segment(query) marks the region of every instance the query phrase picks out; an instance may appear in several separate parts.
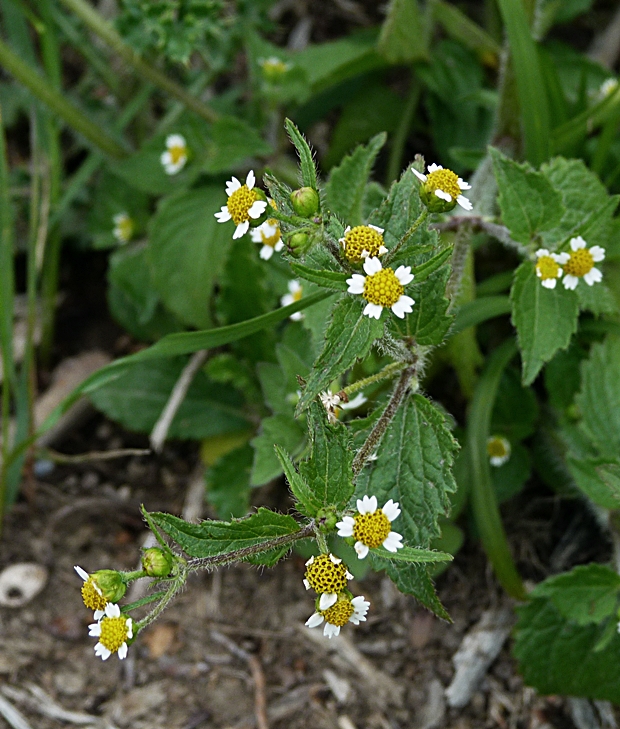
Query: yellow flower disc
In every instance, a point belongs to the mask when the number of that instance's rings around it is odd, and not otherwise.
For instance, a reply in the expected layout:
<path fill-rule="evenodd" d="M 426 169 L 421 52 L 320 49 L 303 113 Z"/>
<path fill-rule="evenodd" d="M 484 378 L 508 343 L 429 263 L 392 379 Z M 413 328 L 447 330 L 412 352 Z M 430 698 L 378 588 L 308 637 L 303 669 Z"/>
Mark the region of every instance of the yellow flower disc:
<path fill-rule="evenodd" d="M 186 157 L 186 146 L 175 146 L 168 147 L 168 151 L 170 155 L 171 163 L 175 165 L 179 163 L 182 159 Z"/>
<path fill-rule="evenodd" d="M 365 278 L 363 296 L 368 302 L 388 308 L 395 304 L 404 293 L 404 289 L 391 268 L 384 268 L 376 273 Z"/>
<path fill-rule="evenodd" d="M 127 618 L 123 616 L 110 618 L 106 616 L 101 622 L 101 632 L 99 638 L 100 643 L 111 652 L 117 652 L 124 642 L 126 642 L 128 635 Z"/>
<path fill-rule="evenodd" d="M 353 263 L 358 263 L 363 260 L 362 253 L 366 250 L 370 258 L 378 256 L 380 248 L 385 245 L 383 235 L 369 226 L 361 225 L 354 227 L 345 234 L 344 241 L 344 253 L 346 258 Z"/>
<path fill-rule="evenodd" d="M 388 536 L 391 530 L 391 522 L 381 509 L 377 509 L 373 514 L 357 514 L 354 518 L 353 536 L 356 540 L 369 547 L 374 548 L 380 546 Z"/>
<path fill-rule="evenodd" d="M 314 558 L 313 562 L 307 567 L 305 576 L 312 588 L 319 594 L 326 593 L 339 593 L 346 587 L 347 581 L 346 574 L 347 570 L 344 563 L 334 564 L 328 554 L 322 554 Z"/>
<path fill-rule="evenodd" d="M 506 445 L 506 439 L 499 437 L 492 437 L 487 442 L 487 453 L 490 458 L 495 457 L 500 458 L 504 458 L 509 455 L 509 451 Z"/>
<path fill-rule="evenodd" d="M 581 277 L 588 273 L 594 266 L 594 261 L 592 255 L 589 250 L 585 248 L 581 248 L 576 251 L 571 251 L 569 260 L 563 267 L 566 274 L 572 275 L 577 277 Z"/>
<path fill-rule="evenodd" d="M 446 169 L 441 169 L 428 174 L 425 186 L 433 192 L 438 189 L 451 195 L 452 199 L 455 200 L 461 195 L 461 190 L 458 181 L 458 176 L 450 170 Z"/>
<path fill-rule="evenodd" d="M 558 278 L 559 267 L 558 263 L 550 256 L 543 255 L 537 260 L 536 267 L 539 277 L 543 280 Z"/>
<path fill-rule="evenodd" d="M 105 609 L 107 602 L 106 598 L 100 593 L 91 576 L 87 581 L 85 581 L 81 589 L 82 598 L 85 606 L 93 611 Z"/>
<path fill-rule="evenodd" d="M 347 624 L 354 611 L 354 608 L 351 602 L 348 598 L 344 598 L 335 603 L 333 606 L 322 612 L 322 614 L 326 621 L 331 624 L 336 626 L 341 627 Z"/>
<path fill-rule="evenodd" d="M 250 219 L 248 212 L 253 203 L 258 199 L 256 193 L 244 184 L 228 197 L 227 207 L 234 223 L 238 225 Z"/>

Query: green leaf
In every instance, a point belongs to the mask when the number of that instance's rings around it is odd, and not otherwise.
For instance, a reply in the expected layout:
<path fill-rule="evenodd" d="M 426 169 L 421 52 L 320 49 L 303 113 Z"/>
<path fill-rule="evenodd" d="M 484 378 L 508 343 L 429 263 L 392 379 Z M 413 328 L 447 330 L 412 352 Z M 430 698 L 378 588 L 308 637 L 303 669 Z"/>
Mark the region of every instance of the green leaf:
<path fill-rule="evenodd" d="M 497 41 L 452 3 L 441 0 L 435 0 L 433 8 L 435 18 L 443 27 L 447 34 L 464 44 L 468 48 L 481 54 L 492 54 L 498 57 L 501 52 L 501 47 Z"/>
<path fill-rule="evenodd" d="M 390 552 L 382 547 L 372 549 L 372 553 L 381 559 L 390 560 L 397 562 L 422 563 L 433 562 L 444 562 L 453 560 L 453 556 L 444 552 L 427 549 L 414 548 L 405 546 L 394 553 Z"/>
<path fill-rule="evenodd" d="M 424 281 L 436 271 L 451 257 L 453 250 L 453 246 L 447 246 L 426 262 L 412 268 L 412 273 L 414 276 L 415 284 L 418 284 Z"/>
<path fill-rule="evenodd" d="M 206 158 L 203 168 L 206 172 L 213 174 L 235 170 L 248 158 L 269 156 L 273 151 L 271 146 L 265 142 L 258 131 L 240 118 L 231 116 L 222 116 L 210 127 L 210 137 L 206 140 L 204 152 Z"/>
<path fill-rule="evenodd" d="M 314 283 L 322 287 L 334 290 L 347 291 L 348 287 L 346 281 L 348 274 L 335 271 L 323 270 L 316 270 L 295 262 L 291 262 L 291 267 L 298 276 Z"/>
<path fill-rule="evenodd" d="M 391 63 L 396 64 L 409 63 L 416 60 L 427 59 L 428 55 L 428 35 L 417 0 L 391 0 L 378 42 L 377 47 L 382 56 Z"/>
<path fill-rule="evenodd" d="M 520 164 L 501 154 L 498 150 L 490 148 L 494 171 L 499 190 L 499 202 L 504 223 L 509 229 L 513 238 L 517 241 L 527 244 L 533 242 L 535 236 L 546 230 L 552 230 L 560 221 L 565 211 L 560 194 L 543 174 L 535 171 L 527 164 Z"/>
<path fill-rule="evenodd" d="M 445 296 L 446 287 L 451 271 L 450 265 L 443 265 L 434 275 L 420 283 L 414 282 L 407 287 L 406 293 L 412 297 L 415 302 L 412 313 L 406 316 L 402 322 L 394 317 L 390 319 L 390 324 L 396 327 L 403 335 L 414 337 L 417 343 L 421 345 L 436 345 L 442 343 L 454 317 L 446 314 L 450 302 Z"/>
<path fill-rule="evenodd" d="M 355 454 L 349 440 L 346 427 L 340 423 L 329 424 L 325 409 L 321 403 L 313 402 L 308 411 L 308 430 L 311 447 L 310 457 L 299 464 L 299 473 L 308 485 L 313 495 L 311 506 L 317 510 L 322 507 L 333 506 L 340 509 L 346 506 L 353 492 L 351 463 Z"/>
<path fill-rule="evenodd" d="M 300 160 L 300 166 L 303 185 L 318 190 L 317 174 L 312 152 L 307 142 L 299 130 L 291 120 L 287 118 L 285 121 L 285 127 L 290 138 L 298 153 Z"/>
<path fill-rule="evenodd" d="M 522 359 L 522 377 L 524 385 L 529 385 L 534 381 L 544 363 L 549 361 L 557 351 L 568 347 L 572 334 L 576 331 L 579 310 L 578 301 L 574 292 L 559 286 L 552 290 L 543 287 L 536 274 L 533 262 L 525 261 L 517 269 L 511 293 L 512 311 L 512 321 L 517 330 L 518 343 Z"/>
<path fill-rule="evenodd" d="M 334 307 L 331 320 L 326 333 L 324 348 L 317 359 L 297 407 L 297 412 L 301 412 L 322 391 L 337 377 L 351 367 L 358 360 L 366 356 L 370 350 L 374 341 L 382 335 L 384 326 L 382 321 L 364 315 L 363 311 L 366 302 L 359 296 L 344 296 Z"/>
<path fill-rule="evenodd" d="M 299 530 L 299 524 L 290 516 L 277 513 L 261 507 L 256 513 L 246 518 L 229 522 L 208 520 L 197 524 L 189 523 L 178 517 L 169 514 L 156 512 L 149 514 L 155 525 L 169 536 L 186 554 L 196 558 L 214 557 L 227 554 L 233 551 L 257 547 L 274 538 L 293 534 Z"/>
<path fill-rule="evenodd" d="M 603 314 L 615 314 L 618 310 L 618 303 L 611 290 L 602 281 L 589 287 L 584 281 L 579 283 L 575 290 L 579 303 L 580 309 L 590 311 L 596 316 Z"/>
<path fill-rule="evenodd" d="M 513 444 L 528 437 L 534 433 L 538 416 L 538 403 L 535 395 L 531 389 L 522 386 L 517 370 L 513 368 L 506 369 L 502 376 L 493 409 L 491 424 L 491 434 L 500 433 L 508 438 Z"/>
<path fill-rule="evenodd" d="M 211 326 L 210 303 L 212 288 L 223 267 L 227 252 L 232 241 L 233 224 L 219 224 L 213 215 L 225 201 L 225 191 L 219 185 L 201 188 L 177 194 L 163 200 L 151 222 L 150 245 L 149 249 L 155 284 L 165 305 L 188 325 L 203 328 Z"/>
<path fill-rule="evenodd" d="M 95 407 L 130 430 L 141 432 L 150 432 L 161 414 L 187 361 L 186 357 L 147 363 L 133 363 L 127 366 L 120 375 L 89 394 Z M 242 399 L 232 388 L 223 388 L 210 382 L 202 372 L 198 372 L 188 390 L 186 396 L 169 429 L 169 438 L 198 439 L 221 434 L 248 431 L 249 423 L 242 410 Z"/>
<path fill-rule="evenodd" d="M 382 133 L 372 138 L 366 147 L 360 144 L 352 154 L 345 157 L 338 167 L 333 168 L 325 188 L 325 195 L 328 208 L 347 223 L 353 226 L 362 223 L 362 205 L 367 183 L 377 155 L 386 142 L 386 134 Z"/>
<path fill-rule="evenodd" d="M 507 462 L 498 467 L 493 466 L 491 469 L 491 477 L 494 491 L 498 504 L 504 503 L 503 502 L 521 492 L 526 482 L 529 478 L 531 474 L 531 458 L 528 449 L 519 443 L 513 443 L 510 457 Z"/>
<path fill-rule="evenodd" d="M 589 357 L 582 365 L 582 388 L 575 401 L 582 414 L 581 427 L 597 447 L 603 457 L 615 460 L 620 452 L 620 336 L 608 335 L 602 343 L 596 343 L 592 346 Z"/>
<path fill-rule="evenodd" d="M 449 494 L 457 490 L 451 468 L 459 445 L 451 434 L 444 414 L 423 397 L 416 394 L 411 397 L 400 407 L 384 435 L 377 459 L 363 470 L 357 480 L 356 497 L 366 494 L 376 495 L 380 506 L 390 498 L 400 503 L 401 514 L 393 525 L 394 531 L 403 535 L 405 542 L 427 548 L 431 539 L 439 536 L 441 532 L 438 523 L 438 518 L 448 512 L 450 504 Z"/>
<path fill-rule="evenodd" d="M 319 509 L 318 500 L 306 481 L 297 471 L 289 456 L 285 450 L 276 445 L 275 450 L 293 495 L 297 499 L 296 508 L 302 513 L 310 517 L 314 517 Z"/>
<path fill-rule="evenodd" d="M 488 320 L 511 312 L 511 303 L 508 296 L 486 296 L 464 304 L 459 308 L 450 331 L 450 335 L 455 335 L 471 326 L 475 326 Z"/>
<path fill-rule="evenodd" d="M 578 488 L 595 503 L 604 509 L 615 510 L 620 508 L 620 464 L 617 460 L 611 461 L 603 459 L 587 459 L 567 457 L 567 464 L 570 472 L 573 477 Z"/>
<path fill-rule="evenodd" d="M 229 452 L 220 458 L 207 472 L 205 477 L 207 501 L 215 508 L 218 515 L 223 518 L 238 517 L 244 516 L 249 511 L 250 474 L 253 458 L 253 451 L 248 443 Z"/>
<path fill-rule="evenodd" d="M 250 482 L 252 486 L 262 485 L 279 476 L 283 472 L 273 445 L 278 445 L 288 452 L 295 455 L 300 451 L 304 441 L 304 433 L 301 427 L 291 415 L 273 415 L 262 420 L 260 434 L 250 442 L 254 450 L 254 458 Z"/>

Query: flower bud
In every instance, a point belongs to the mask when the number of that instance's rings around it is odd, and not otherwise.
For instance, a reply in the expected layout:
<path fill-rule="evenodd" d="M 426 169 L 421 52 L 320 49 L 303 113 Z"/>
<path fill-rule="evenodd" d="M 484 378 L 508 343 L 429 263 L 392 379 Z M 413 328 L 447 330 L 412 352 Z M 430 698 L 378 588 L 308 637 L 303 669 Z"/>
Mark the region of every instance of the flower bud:
<path fill-rule="evenodd" d="M 318 212 L 320 203 L 317 191 L 310 187 L 302 187 L 290 193 L 290 199 L 294 210 L 296 214 L 302 217 L 309 218 Z"/>
<path fill-rule="evenodd" d="M 420 186 L 419 195 L 423 203 L 431 213 L 445 213 L 449 212 L 455 208 L 457 203 L 456 198 L 449 201 L 439 197 L 435 193 L 435 187 L 426 183 Z"/>
<path fill-rule="evenodd" d="M 319 510 L 316 515 L 316 520 L 320 530 L 324 532 L 330 532 L 334 530 L 338 521 L 338 516 L 334 507 L 327 507 Z"/>
<path fill-rule="evenodd" d="M 146 550 L 143 555 L 142 560 L 142 565 L 148 576 L 153 577 L 167 577 L 170 573 L 173 563 L 173 558 L 171 554 L 157 547 L 153 547 Z"/>
<path fill-rule="evenodd" d="M 99 589 L 106 600 L 113 603 L 117 603 L 124 595 L 126 591 L 126 585 L 120 573 L 115 570 L 108 570 L 104 569 L 92 573 L 91 577 L 93 582 Z"/>
<path fill-rule="evenodd" d="M 287 247 L 290 254 L 295 257 L 299 257 L 305 253 L 309 248 L 312 242 L 310 236 L 306 233 L 302 232 L 298 232 L 291 235 L 287 240 Z"/>

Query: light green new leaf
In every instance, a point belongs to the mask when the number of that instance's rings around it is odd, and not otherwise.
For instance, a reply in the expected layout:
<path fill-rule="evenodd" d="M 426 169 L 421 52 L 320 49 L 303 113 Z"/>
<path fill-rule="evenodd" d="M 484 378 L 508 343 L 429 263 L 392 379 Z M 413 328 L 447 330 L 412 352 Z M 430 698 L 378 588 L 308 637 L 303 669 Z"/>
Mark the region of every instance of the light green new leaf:
<path fill-rule="evenodd" d="M 494 171 L 499 191 L 499 202 L 504 223 L 509 229 L 514 239 L 528 245 L 537 234 L 555 227 L 560 221 L 565 211 L 561 195 L 543 174 L 535 171 L 527 164 L 520 164 L 501 154 L 498 150 L 490 148 Z"/>
<path fill-rule="evenodd" d="M 198 328 L 205 328 L 211 326 L 210 299 L 213 286 L 223 266 L 234 230 L 233 223 L 219 224 L 214 216 L 226 199 L 224 190 L 218 185 L 205 187 L 177 194 L 164 199 L 150 225 L 150 243 L 149 250 L 155 285 L 165 305 L 185 323 Z"/>
<path fill-rule="evenodd" d="M 417 0 L 391 0 L 378 42 L 377 47 L 380 54 L 390 62 L 396 64 L 405 63 L 428 58 L 428 34 Z"/>
<path fill-rule="evenodd" d="M 296 507 L 300 512 L 310 517 L 314 517 L 320 507 L 319 500 L 304 478 L 298 473 L 290 457 L 285 450 L 276 445 L 275 450 L 293 495 L 297 500 Z"/>
<path fill-rule="evenodd" d="M 427 549 L 416 548 L 405 546 L 393 553 L 381 547 L 372 549 L 372 553 L 381 559 L 390 560 L 398 562 L 419 563 L 427 563 L 453 561 L 453 556 L 444 552 Z"/>
<path fill-rule="evenodd" d="M 311 454 L 309 459 L 299 464 L 299 473 L 309 486 L 313 496 L 312 506 L 317 508 L 333 506 L 340 510 L 346 506 L 353 492 L 351 464 L 353 460 L 354 452 L 349 441 L 346 427 L 342 423 L 329 424 L 326 411 L 322 404 L 313 402 L 308 411 L 308 431 L 311 444 Z"/>
<path fill-rule="evenodd" d="M 387 134 L 382 133 L 372 138 L 367 145 L 360 145 L 349 155 L 344 158 L 339 166 L 332 169 L 329 179 L 325 187 L 325 194 L 327 205 L 332 212 L 339 216 L 347 223 L 353 226 L 362 223 L 362 205 L 367 184 L 377 155 L 385 143 Z"/>
<path fill-rule="evenodd" d="M 207 520 L 197 524 L 190 523 L 178 517 L 165 513 L 156 512 L 149 514 L 155 525 L 168 535 L 184 552 L 192 557 L 199 558 L 213 557 L 226 554 L 235 550 L 255 547 L 275 538 L 293 534 L 299 530 L 299 526 L 293 517 L 277 513 L 261 507 L 256 513 L 246 518 L 229 522 Z"/>
<path fill-rule="evenodd" d="M 371 494 L 376 496 L 381 507 L 389 498 L 400 503 L 401 514 L 393 524 L 393 530 L 403 535 L 408 544 L 427 547 L 431 539 L 440 535 L 438 520 L 441 515 L 447 514 L 450 506 L 449 494 L 456 490 L 452 467 L 458 444 L 450 432 L 444 414 L 422 396 L 415 394 L 400 407 L 385 433 L 378 454 L 378 459 L 364 469 L 358 478 L 356 486 L 356 497 Z"/>
<path fill-rule="evenodd" d="M 260 434 L 250 442 L 254 450 L 254 459 L 250 482 L 254 487 L 268 482 L 282 474 L 282 469 L 273 445 L 279 445 L 288 452 L 296 455 L 300 450 L 304 441 L 304 432 L 301 427 L 292 415 L 273 415 L 262 420 Z"/>
<path fill-rule="evenodd" d="M 552 290 L 543 287 L 532 262 L 526 260 L 516 271 L 511 293 L 512 311 L 512 321 L 517 330 L 518 343 L 522 359 L 522 377 L 524 385 L 529 385 L 536 377 L 544 363 L 550 360 L 558 350 L 564 349 L 569 345 L 572 334 L 576 331 L 579 310 L 578 299 L 574 292 L 559 286 Z"/>
<path fill-rule="evenodd" d="M 327 388 L 330 383 L 349 368 L 358 360 L 366 356 L 370 350 L 374 341 L 382 335 L 384 326 L 383 321 L 366 316 L 362 313 L 366 303 L 360 296 L 344 296 L 334 307 L 331 320 L 326 333 L 324 348 L 316 361 L 297 407 L 298 413 L 305 409 L 318 394 Z"/>
<path fill-rule="evenodd" d="M 290 138 L 298 153 L 300 160 L 300 166 L 303 185 L 318 190 L 317 174 L 312 152 L 307 142 L 296 126 L 288 117 L 285 121 L 285 127 Z"/>

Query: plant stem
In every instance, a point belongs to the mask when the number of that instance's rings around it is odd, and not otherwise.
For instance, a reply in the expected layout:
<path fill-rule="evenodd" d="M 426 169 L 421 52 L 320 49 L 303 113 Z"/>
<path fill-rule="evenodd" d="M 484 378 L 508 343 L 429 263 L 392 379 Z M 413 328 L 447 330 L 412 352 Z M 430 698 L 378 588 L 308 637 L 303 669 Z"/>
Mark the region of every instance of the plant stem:
<path fill-rule="evenodd" d="M 134 638 L 142 630 L 157 619 L 165 609 L 178 591 L 182 588 L 185 583 L 187 575 L 187 571 L 183 570 L 176 579 L 165 592 L 162 598 L 153 610 L 140 621 L 134 624 L 135 631 Z"/>
<path fill-rule="evenodd" d="M 370 385 L 388 378 L 391 377 L 407 366 L 407 364 L 403 362 L 393 362 L 374 375 L 364 378 L 344 388 L 344 391 L 348 396 Z"/>
<path fill-rule="evenodd" d="M 83 135 L 86 139 L 111 157 L 119 159 L 127 155 L 126 150 L 113 139 L 103 132 L 100 126 L 92 122 L 87 116 L 71 103 L 58 91 L 53 88 L 48 81 L 12 51 L 6 43 L 0 39 L 0 64 L 19 81 L 23 84 L 40 100 L 77 132 Z"/>
<path fill-rule="evenodd" d="M 134 602 L 124 605 L 121 609 L 121 613 L 127 613 L 133 610 L 148 604 L 162 598 L 166 595 L 166 591 L 162 591 L 164 590 L 154 593 Z"/>
<path fill-rule="evenodd" d="M 414 74 L 413 69 L 409 93 L 406 100 L 399 123 L 398 127 L 392 141 L 386 177 L 388 185 L 396 180 L 402 167 L 402 162 L 405 145 L 407 137 L 421 93 L 421 86 Z"/>
<path fill-rule="evenodd" d="M 426 220 L 429 216 L 429 211 L 425 206 L 421 213 L 396 246 L 386 255 L 385 260 L 386 264 L 390 262 L 409 239 L 420 227 Z"/>
<path fill-rule="evenodd" d="M 219 118 L 218 114 L 160 71 L 147 63 L 124 41 L 111 24 L 106 21 L 86 0 L 60 0 L 64 5 L 73 12 L 97 35 L 103 40 L 125 61 L 134 68 L 137 73 L 183 103 L 188 108 L 209 122 L 215 122 Z"/>
<path fill-rule="evenodd" d="M 354 479 L 358 476 L 370 456 L 374 453 L 394 416 L 410 388 L 411 383 L 417 372 L 417 364 L 406 367 L 401 373 L 399 380 L 385 409 L 375 424 L 371 432 L 365 442 L 357 453 L 353 461 L 352 466 L 353 475 Z"/>

